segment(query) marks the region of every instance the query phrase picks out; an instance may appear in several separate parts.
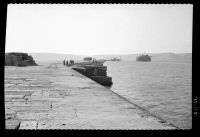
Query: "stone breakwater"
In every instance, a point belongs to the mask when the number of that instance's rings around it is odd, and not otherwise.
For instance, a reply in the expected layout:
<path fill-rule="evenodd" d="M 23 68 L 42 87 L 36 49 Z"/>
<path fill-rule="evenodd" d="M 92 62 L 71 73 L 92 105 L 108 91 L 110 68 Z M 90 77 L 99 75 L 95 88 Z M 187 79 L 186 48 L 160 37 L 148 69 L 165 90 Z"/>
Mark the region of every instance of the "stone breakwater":
<path fill-rule="evenodd" d="M 33 57 L 28 55 L 27 53 L 11 52 L 13 53 L 5 53 L 5 66 L 35 66 L 37 65 L 33 59 Z"/>
<path fill-rule="evenodd" d="M 79 73 L 69 67 L 64 67 L 61 65 L 54 69 L 48 68 L 48 66 L 35 66 L 25 67 L 5 66 L 4 92 L 5 96 L 5 129 L 177 129 L 169 123 L 151 115 L 110 90 Z"/>
<path fill-rule="evenodd" d="M 112 78 L 108 76 L 107 75 L 107 66 L 97 65 L 79 65 L 81 66 L 77 66 L 73 67 L 73 69 L 86 76 L 100 84 L 104 86 L 110 86 L 114 83 L 112 83 Z"/>

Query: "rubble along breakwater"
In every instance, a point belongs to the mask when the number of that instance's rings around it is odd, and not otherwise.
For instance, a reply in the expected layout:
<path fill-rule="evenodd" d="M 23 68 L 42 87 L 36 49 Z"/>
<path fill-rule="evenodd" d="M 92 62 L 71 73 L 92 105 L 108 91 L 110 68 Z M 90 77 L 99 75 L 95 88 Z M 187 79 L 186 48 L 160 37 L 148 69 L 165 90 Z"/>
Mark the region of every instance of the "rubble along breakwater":
<path fill-rule="evenodd" d="M 10 52 L 12 53 L 5 53 L 5 66 L 35 66 L 37 65 L 34 60 L 32 56 L 31 56 L 26 53 L 14 52 Z"/>
<path fill-rule="evenodd" d="M 107 66 L 97 65 L 79 65 L 74 67 L 73 68 L 73 69 L 86 76 L 100 84 L 104 86 L 111 86 L 113 84 L 112 79 L 112 77 L 107 76 Z"/>

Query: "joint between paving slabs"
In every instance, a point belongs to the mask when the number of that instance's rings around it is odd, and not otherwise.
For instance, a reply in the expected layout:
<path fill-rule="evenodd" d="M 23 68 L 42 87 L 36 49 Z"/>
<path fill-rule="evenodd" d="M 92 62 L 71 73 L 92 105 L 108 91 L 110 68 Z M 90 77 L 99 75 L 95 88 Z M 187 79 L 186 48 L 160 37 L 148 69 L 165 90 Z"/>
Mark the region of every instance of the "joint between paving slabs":
<path fill-rule="evenodd" d="M 15 129 L 18 130 L 20 128 L 21 122 L 19 122 L 19 123 Z"/>
<path fill-rule="evenodd" d="M 36 128 L 37 130 L 39 123 L 37 121 Z"/>
<path fill-rule="evenodd" d="M 76 118 L 78 118 L 77 111 L 76 107 L 75 110 L 74 108 Z"/>

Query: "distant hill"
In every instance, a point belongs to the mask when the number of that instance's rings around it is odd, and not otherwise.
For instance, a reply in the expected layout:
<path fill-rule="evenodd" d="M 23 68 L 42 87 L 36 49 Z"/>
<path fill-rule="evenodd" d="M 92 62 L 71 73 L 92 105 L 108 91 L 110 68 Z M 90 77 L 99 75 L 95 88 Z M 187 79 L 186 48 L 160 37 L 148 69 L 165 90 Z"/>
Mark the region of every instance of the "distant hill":
<path fill-rule="evenodd" d="M 32 56 L 36 62 L 54 62 L 63 61 L 64 59 L 67 60 L 71 60 L 69 59 L 76 60 L 84 60 L 82 59 L 86 56 L 78 55 L 65 54 L 53 53 L 27 53 Z"/>
<path fill-rule="evenodd" d="M 192 60 L 192 53 L 177 53 L 179 54 L 175 53 L 161 53 L 159 54 L 149 54 L 152 56 L 152 60 L 157 61 L 167 61 L 165 62 L 169 61 L 172 62 L 170 61 L 183 62 L 191 62 Z"/>
<path fill-rule="evenodd" d="M 64 60 L 64 59 L 83 60 L 84 56 L 85 57 L 87 56 L 79 55 L 66 54 L 52 53 L 27 53 L 29 54 L 33 57 L 36 62 L 60 62 Z M 151 57 L 152 61 L 164 61 L 168 62 L 170 61 L 187 62 L 191 62 L 192 58 L 192 53 L 149 53 L 147 54 L 153 57 Z M 121 55 L 121 59 L 127 61 L 135 61 L 137 56 L 141 55 L 139 54 L 134 54 L 122 55 L 118 54 L 112 55 L 107 54 L 105 55 L 96 55 L 90 56 L 97 59 L 107 59 L 116 58 L 120 58 Z"/>

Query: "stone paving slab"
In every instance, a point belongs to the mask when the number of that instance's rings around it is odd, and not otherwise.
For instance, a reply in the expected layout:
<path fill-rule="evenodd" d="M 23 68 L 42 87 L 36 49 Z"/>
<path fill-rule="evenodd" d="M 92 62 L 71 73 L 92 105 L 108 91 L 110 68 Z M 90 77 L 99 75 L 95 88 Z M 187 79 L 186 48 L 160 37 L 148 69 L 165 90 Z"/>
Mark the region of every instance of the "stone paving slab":
<path fill-rule="evenodd" d="M 16 119 L 7 119 L 5 123 L 6 127 L 6 129 L 17 129 L 18 128 L 20 124 L 20 120 Z"/>
<path fill-rule="evenodd" d="M 69 67 L 58 66 L 57 69 L 48 68 L 48 66 L 13 67 L 9 66 L 5 66 L 5 113 L 6 129 L 176 129 L 176 127 L 167 122 L 160 119 L 148 113 L 114 93 L 108 88 L 102 86 L 88 78 L 80 74 Z"/>
<path fill-rule="evenodd" d="M 20 124 L 19 130 L 20 129 L 36 129 L 37 128 L 37 124 L 39 124 L 35 121 L 22 121 Z"/>

